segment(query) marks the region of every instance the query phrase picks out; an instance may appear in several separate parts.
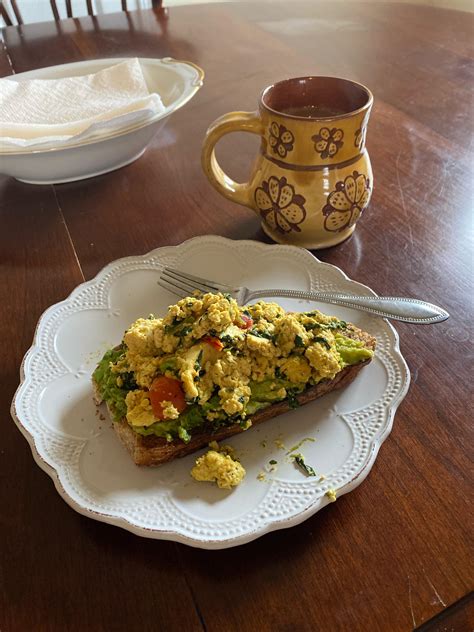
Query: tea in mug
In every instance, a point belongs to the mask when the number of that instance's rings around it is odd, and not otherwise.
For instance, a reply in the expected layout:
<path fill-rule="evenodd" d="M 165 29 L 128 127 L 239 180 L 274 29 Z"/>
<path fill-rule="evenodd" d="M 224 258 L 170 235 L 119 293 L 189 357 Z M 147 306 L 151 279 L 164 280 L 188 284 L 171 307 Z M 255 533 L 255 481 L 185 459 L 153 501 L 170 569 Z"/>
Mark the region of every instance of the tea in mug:
<path fill-rule="evenodd" d="M 338 116 L 345 113 L 342 109 L 335 108 L 330 106 L 320 105 L 311 105 L 299 106 L 290 106 L 285 108 L 282 113 L 293 116 L 305 118 L 322 118 Z"/>

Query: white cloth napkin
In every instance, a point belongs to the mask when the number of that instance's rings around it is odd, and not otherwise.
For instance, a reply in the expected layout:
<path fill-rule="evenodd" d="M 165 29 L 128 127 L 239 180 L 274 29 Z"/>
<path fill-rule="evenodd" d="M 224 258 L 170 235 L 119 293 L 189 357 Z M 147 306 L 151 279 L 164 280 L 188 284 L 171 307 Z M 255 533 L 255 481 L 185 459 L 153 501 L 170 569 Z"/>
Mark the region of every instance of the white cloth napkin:
<path fill-rule="evenodd" d="M 138 59 L 131 59 L 95 73 L 83 76 L 54 79 L 35 79 L 18 82 L 7 79 L 0 79 L 0 150 L 11 150 L 15 148 L 42 148 L 67 145 L 113 133 L 121 129 L 137 124 L 165 111 L 160 95 L 149 91 Z"/>

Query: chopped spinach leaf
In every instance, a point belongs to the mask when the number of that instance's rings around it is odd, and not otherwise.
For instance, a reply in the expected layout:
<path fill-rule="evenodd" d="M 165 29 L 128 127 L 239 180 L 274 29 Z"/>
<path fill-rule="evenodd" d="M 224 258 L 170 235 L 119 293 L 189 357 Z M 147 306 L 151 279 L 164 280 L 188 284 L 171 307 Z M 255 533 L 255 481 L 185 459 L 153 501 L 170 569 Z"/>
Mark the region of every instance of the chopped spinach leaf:
<path fill-rule="evenodd" d="M 295 345 L 295 347 L 299 347 L 300 348 L 305 346 L 302 338 L 300 335 L 296 334 L 294 339 Z"/>
<path fill-rule="evenodd" d="M 233 337 L 227 334 L 220 336 L 220 341 L 226 344 L 232 344 L 234 341 Z"/>
<path fill-rule="evenodd" d="M 316 335 L 313 339 L 313 341 L 322 344 L 329 350 L 331 349 L 331 345 L 329 343 L 325 338 L 317 336 Z"/>
<path fill-rule="evenodd" d="M 298 454 L 293 457 L 293 458 L 295 462 L 302 470 L 307 476 L 316 476 L 316 472 L 315 471 L 310 465 L 306 464 L 303 455 L 299 454 Z"/>
<path fill-rule="evenodd" d="M 321 324 L 319 323 L 307 323 L 303 325 L 306 331 L 310 331 L 321 327 Z"/>
<path fill-rule="evenodd" d="M 199 352 L 199 353 L 194 365 L 194 370 L 200 373 L 201 363 L 203 354 L 203 350 L 201 349 Z"/>
<path fill-rule="evenodd" d="M 188 334 L 192 331 L 192 326 L 185 326 L 177 332 L 176 333 L 177 336 L 182 337 L 186 336 Z"/>
<path fill-rule="evenodd" d="M 273 342 L 275 342 L 276 336 L 266 331 L 260 331 L 256 329 L 252 329 L 249 333 L 254 336 L 269 340 Z"/>
<path fill-rule="evenodd" d="M 121 373 L 120 376 L 122 380 L 122 384 L 121 388 L 125 389 L 126 390 L 133 390 L 137 389 L 137 384 L 134 375 L 134 373 L 130 371 L 131 372 Z"/>
<path fill-rule="evenodd" d="M 287 390 L 287 395 L 288 403 L 290 408 L 294 409 L 300 406 L 300 404 L 297 398 L 297 394 L 295 390 L 294 389 L 291 389 Z"/>
<path fill-rule="evenodd" d="M 173 333 L 173 331 L 177 325 L 183 320 L 177 317 L 174 317 L 171 323 L 171 324 L 165 326 L 164 328 L 164 332 L 167 333 Z"/>

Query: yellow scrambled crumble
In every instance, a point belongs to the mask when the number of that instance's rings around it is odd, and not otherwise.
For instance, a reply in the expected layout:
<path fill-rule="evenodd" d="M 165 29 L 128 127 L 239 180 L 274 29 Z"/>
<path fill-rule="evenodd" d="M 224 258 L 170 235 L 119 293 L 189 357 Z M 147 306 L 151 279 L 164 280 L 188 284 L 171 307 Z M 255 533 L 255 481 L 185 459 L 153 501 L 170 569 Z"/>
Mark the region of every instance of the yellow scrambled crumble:
<path fill-rule="evenodd" d="M 224 446 L 220 449 L 216 441 L 209 444 L 212 449 L 197 459 L 195 465 L 191 471 L 191 475 L 196 481 L 215 482 L 221 489 L 230 489 L 240 484 L 245 476 L 246 472 L 242 465 L 235 459 L 235 455 L 233 449 L 229 446 Z"/>
<path fill-rule="evenodd" d="M 328 490 L 325 494 L 327 498 L 328 498 L 330 502 L 335 502 L 337 498 L 336 491 L 333 489 L 328 489 Z"/>
<path fill-rule="evenodd" d="M 130 423 L 135 426 L 146 426 L 152 424 L 154 421 L 154 416 L 149 398 L 147 392 L 140 390 L 129 391 L 126 397 L 127 413 L 127 418 Z"/>
<path fill-rule="evenodd" d="M 121 388 L 127 374 L 132 374 L 137 388 L 127 395 L 127 419 L 133 426 L 147 426 L 154 422 L 147 391 L 158 374 L 180 380 L 187 404 L 198 404 L 206 420 L 214 421 L 224 415 L 240 419 L 243 424 L 246 416 L 256 411 L 252 406 L 255 401 L 264 406 L 287 397 L 291 391 L 297 392 L 324 379 L 331 379 L 345 366 L 337 347 L 341 340 L 333 333 L 340 325 L 340 321 L 316 311 L 301 313 L 286 313 L 279 305 L 262 301 L 245 308 L 239 307 L 235 300 L 224 294 L 204 294 L 183 299 L 171 306 L 165 318 L 138 318 L 124 334 L 124 354 L 112 369 L 117 375 L 117 384 Z M 178 419 L 179 413 L 172 402 L 167 402 L 163 412 L 165 420 Z M 255 386 L 267 386 L 265 396 L 255 390 Z"/>
<path fill-rule="evenodd" d="M 164 419 L 176 419 L 179 417 L 179 413 L 178 409 L 174 406 L 172 402 L 164 400 L 161 404 L 163 411 L 163 415 Z"/>

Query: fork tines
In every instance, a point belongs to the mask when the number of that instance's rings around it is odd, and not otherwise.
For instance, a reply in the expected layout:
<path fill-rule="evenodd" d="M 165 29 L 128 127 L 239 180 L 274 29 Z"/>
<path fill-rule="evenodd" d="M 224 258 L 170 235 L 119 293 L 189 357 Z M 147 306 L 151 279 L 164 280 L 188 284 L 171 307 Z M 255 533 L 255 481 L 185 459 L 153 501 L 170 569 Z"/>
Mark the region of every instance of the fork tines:
<path fill-rule="evenodd" d="M 167 290 L 181 298 L 191 295 L 194 291 L 198 290 L 203 293 L 212 292 L 212 293 L 229 290 L 228 286 L 222 285 L 206 279 L 185 273 L 172 268 L 165 267 L 162 272 L 158 284 L 163 288 Z"/>

